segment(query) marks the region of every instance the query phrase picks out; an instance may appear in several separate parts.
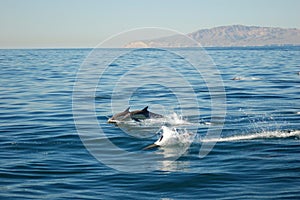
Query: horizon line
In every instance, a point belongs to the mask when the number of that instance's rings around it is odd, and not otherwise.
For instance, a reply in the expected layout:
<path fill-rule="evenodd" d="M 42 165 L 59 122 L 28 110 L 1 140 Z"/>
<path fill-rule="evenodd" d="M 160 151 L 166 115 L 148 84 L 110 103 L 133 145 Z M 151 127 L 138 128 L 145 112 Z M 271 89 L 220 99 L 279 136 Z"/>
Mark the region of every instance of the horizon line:
<path fill-rule="evenodd" d="M 79 49 L 77 50 L 99 49 L 181 49 L 200 48 L 256 48 L 275 47 L 273 48 L 280 47 L 300 47 L 300 44 L 272 44 L 270 45 L 257 45 L 253 46 L 249 45 L 245 46 L 210 46 L 190 47 L 143 47 L 137 48 L 117 47 L 32 47 L 8 48 L 4 48 L 0 47 L 0 50 L 70 50 L 75 49 L 73 50 Z"/>

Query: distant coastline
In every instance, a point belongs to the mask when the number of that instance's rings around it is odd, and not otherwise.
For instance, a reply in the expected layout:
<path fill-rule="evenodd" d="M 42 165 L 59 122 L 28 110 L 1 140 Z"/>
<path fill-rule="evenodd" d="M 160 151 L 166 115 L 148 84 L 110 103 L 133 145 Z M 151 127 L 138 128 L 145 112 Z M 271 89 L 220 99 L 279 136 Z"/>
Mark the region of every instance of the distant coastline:
<path fill-rule="evenodd" d="M 202 29 L 192 33 L 186 35 L 191 38 L 198 43 L 203 47 L 244 47 L 275 46 L 300 46 L 300 30 L 295 28 L 284 28 L 264 27 L 254 26 L 234 25 L 229 26 L 222 26 L 209 29 Z M 175 35 L 166 37 L 149 40 L 133 41 L 129 43 L 124 46 L 126 48 L 140 48 L 163 47 L 167 48 L 186 47 L 195 47 L 195 43 L 193 43 L 185 39 L 183 35 Z"/>

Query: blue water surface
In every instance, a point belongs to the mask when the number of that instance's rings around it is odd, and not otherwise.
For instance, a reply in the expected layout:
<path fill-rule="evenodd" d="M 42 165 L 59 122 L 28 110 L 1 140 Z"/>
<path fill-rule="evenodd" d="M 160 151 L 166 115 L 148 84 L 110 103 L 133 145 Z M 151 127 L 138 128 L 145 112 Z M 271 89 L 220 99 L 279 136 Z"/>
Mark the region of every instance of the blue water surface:
<path fill-rule="evenodd" d="M 125 129 L 105 122 L 114 109 L 122 111 L 127 105 L 111 108 L 112 98 L 123 99 L 134 109 L 140 109 L 148 105 L 150 110 L 169 116 L 174 112 L 196 127 L 196 136 L 186 152 L 173 162 L 165 163 L 163 159 L 155 169 L 142 173 L 130 173 L 113 169 L 94 157 L 84 144 L 76 129 L 73 113 L 72 96 L 77 72 L 93 49 L 42 49 L 0 50 L 0 199 L 7 199 L 204 199 L 300 199 L 300 74 L 300 47 L 259 47 L 233 48 L 210 48 L 205 51 L 211 58 L 220 74 L 226 97 L 226 110 L 225 123 L 219 138 L 204 138 L 208 129 L 220 128 L 220 124 L 211 119 L 211 93 L 205 82 L 205 76 L 214 72 L 203 69 L 202 77 L 194 71 L 191 64 L 178 54 L 188 54 L 193 57 L 199 56 L 198 49 L 179 49 L 172 51 L 153 49 L 134 50 L 130 53 L 124 54 L 122 49 L 98 49 L 99 56 L 93 67 L 97 68 L 114 53 L 120 52 L 121 56 L 113 59 L 100 79 L 92 79 L 98 87 L 93 96 L 83 96 L 83 102 L 91 99 L 95 104 L 95 111 L 99 126 L 108 138 L 117 146 L 131 152 L 141 153 L 146 156 L 157 153 L 166 156 L 167 151 L 161 148 L 143 152 L 142 148 L 156 141 L 159 137 L 155 134 L 157 127 L 134 127 L 141 124 L 135 124 Z M 186 94 L 183 85 L 170 71 L 170 76 L 166 78 L 174 88 L 164 87 L 158 80 L 158 73 L 148 73 L 148 69 L 153 66 L 153 70 L 166 67 L 178 70 L 184 79 L 189 82 L 197 98 L 198 108 L 188 102 L 180 103 L 174 89 Z M 153 83 L 140 87 L 133 92 L 128 100 L 121 93 L 113 94 L 117 81 L 128 72 L 134 78 L 141 78 L 133 69 L 144 65 L 147 72 L 142 78 L 152 78 Z M 202 144 L 208 142 L 218 142 L 206 157 L 199 158 L 199 150 Z M 132 85 L 123 84 L 122 87 L 129 90 Z M 133 135 L 127 134 L 133 130 L 137 130 Z M 193 113 L 198 110 L 199 116 Z M 189 131 L 189 125 L 184 130 Z M 116 156 L 112 154 L 106 156 Z"/>

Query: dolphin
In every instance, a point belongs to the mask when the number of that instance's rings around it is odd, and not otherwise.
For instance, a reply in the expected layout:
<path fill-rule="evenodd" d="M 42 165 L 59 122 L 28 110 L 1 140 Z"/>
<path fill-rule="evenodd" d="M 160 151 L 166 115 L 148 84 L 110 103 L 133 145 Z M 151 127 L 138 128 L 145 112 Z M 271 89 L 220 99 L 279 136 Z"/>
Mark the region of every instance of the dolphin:
<path fill-rule="evenodd" d="M 148 111 L 148 106 L 145 107 L 145 108 L 141 110 L 137 110 L 130 112 L 130 107 L 129 107 L 124 111 L 120 113 L 118 113 L 114 115 L 110 118 L 108 119 L 108 123 L 116 123 L 120 121 L 126 121 L 133 120 L 139 122 L 142 120 L 154 118 L 163 118 L 163 116 L 159 114 L 158 114 Z"/>
<path fill-rule="evenodd" d="M 157 141 L 152 144 L 147 146 L 142 149 L 145 150 L 146 150 L 154 148 L 163 146 L 167 146 L 169 144 L 170 140 L 175 139 L 172 136 L 172 131 L 171 133 L 170 129 L 165 126 L 164 125 L 161 129 L 163 130 L 163 133 L 162 134 Z"/>
<path fill-rule="evenodd" d="M 114 115 L 110 118 L 108 119 L 108 123 L 117 123 L 119 121 L 127 121 L 131 119 L 130 116 L 130 107 L 129 107 L 122 112 L 118 113 Z"/>
<path fill-rule="evenodd" d="M 159 147 L 172 147 L 184 149 L 190 146 L 190 145 L 193 141 L 195 135 L 187 132 L 186 133 L 178 134 L 177 130 L 174 128 L 172 129 L 166 126 L 162 126 L 160 130 L 162 130 L 161 134 L 158 140 L 151 144 L 143 148 L 142 150 L 147 150 Z"/>

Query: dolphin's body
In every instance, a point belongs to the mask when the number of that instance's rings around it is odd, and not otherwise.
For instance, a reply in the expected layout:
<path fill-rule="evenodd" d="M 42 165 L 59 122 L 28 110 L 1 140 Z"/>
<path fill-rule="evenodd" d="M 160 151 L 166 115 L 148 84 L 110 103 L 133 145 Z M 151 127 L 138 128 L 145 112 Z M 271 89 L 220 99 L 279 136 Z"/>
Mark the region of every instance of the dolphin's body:
<path fill-rule="evenodd" d="M 145 108 L 141 110 L 137 110 L 130 112 L 130 107 L 129 107 L 124 111 L 120 113 L 118 113 L 114 115 L 110 118 L 108 119 L 108 123 L 116 123 L 122 121 L 126 121 L 133 120 L 139 122 L 142 120 L 153 118 L 163 118 L 163 116 L 152 112 L 148 111 L 148 106 L 145 107 Z"/>

